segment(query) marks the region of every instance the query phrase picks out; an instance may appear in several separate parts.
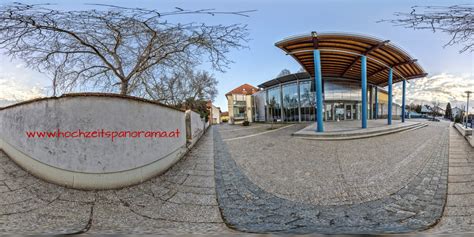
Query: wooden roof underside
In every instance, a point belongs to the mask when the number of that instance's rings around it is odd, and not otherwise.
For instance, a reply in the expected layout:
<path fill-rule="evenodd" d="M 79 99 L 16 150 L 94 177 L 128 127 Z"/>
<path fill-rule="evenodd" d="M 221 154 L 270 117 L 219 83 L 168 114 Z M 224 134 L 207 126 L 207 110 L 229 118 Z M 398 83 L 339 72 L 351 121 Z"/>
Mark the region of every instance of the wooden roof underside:
<path fill-rule="evenodd" d="M 399 48 L 392 44 L 387 40 L 382 40 L 371 37 L 358 35 L 334 33 L 317 34 L 313 33 L 312 34 L 292 37 L 278 42 L 275 45 L 290 55 L 314 78 L 314 63 L 313 50 L 316 49 L 320 50 L 321 60 L 321 68 L 323 77 L 337 77 L 360 80 L 361 74 L 361 65 L 360 61 L 361 55 L 367 56 L 367 78 L 368 82 L 379 86 L 386 86 L 388 83 L 388 77 L 389 67 L 393 68 L 393 84 L 404 79 L 408 80 L 427 76 L 427 74 L 415 59 Z"/>

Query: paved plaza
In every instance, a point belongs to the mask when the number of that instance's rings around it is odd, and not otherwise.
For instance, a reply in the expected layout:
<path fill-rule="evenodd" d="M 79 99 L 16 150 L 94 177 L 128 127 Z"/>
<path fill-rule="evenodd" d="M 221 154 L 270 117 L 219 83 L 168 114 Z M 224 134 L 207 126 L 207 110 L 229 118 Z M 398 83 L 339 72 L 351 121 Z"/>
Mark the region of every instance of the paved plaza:
<path fill-rule="evenodd" d="M 292 137 L 292 133 L 301 129 L 308 124 L 253 124 L 248 127 L 236 125 L 219 125 L 211 127 L 191 151 L 176 165 L 165 173 L 142 184 L 120 190 L 100 191 L 83 191 L 70 189 L 47 183 L 28 174 L 13 163 L 4 153 L 0 153 L 0 233 L 49 234 L 96 233 L 157 234 L 209 234 L 246 232 L 255 233 L 385 233 L 427 231 L 431 233 L 474 232 L 474 224 L 471 210 L 474 206 L 473 181 L 474 151 L 458 133 L 445 122 L 434 123 L 430 122 L 427 127 L 372 138 L 340 141 L 315 141 Z"/>
<path fill-rule="evenodd" d="M 217 205 L 215 192 L 213 146 L 212 133 L 208 133 L 201 139 L 196 147 L 182 160 L 165 174 L 139 185 L 119 190 L 105 191 L 81 191 L 69 189 L 41 181 L 28 174 L 13 163 L 4 153 L 0 153 L 0 234 L 11 233 L 36 234 L 72 234 L 76 233 L 103 234 L 119 233 L 124 234 L 179 234 L 192 233 L 196 234 L 215 233 L 226 233 L 230 231 L 223 222 Z"/>

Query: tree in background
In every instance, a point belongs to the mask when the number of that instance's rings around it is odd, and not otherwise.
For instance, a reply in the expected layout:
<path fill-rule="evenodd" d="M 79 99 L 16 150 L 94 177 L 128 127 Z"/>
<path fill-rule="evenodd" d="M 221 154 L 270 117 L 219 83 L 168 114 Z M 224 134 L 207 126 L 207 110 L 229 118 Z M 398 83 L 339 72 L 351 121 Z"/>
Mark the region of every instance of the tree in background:
<path fill-rule="evenodd" d="M 415 106 L 415 110 L 417 113 L 421 113 L 422 107 L 422 105 L 418 104 Z"/>
<path fill-rule="evenodd" d="M 290 75 L 291 73 L 292 72 L 288 69 L 284 69 L 276 76 L 278 77 L 287 76 L 285 75 Z"/>
<path fill-rule="evenodd" d="M 301 73 L 302 73 L 307 71 L 302 67 L 296 72 Z"/>
<path fill-rule="evenodd" d="M 269 110 L 269 114 L 271 121 L 271 125 L 270 129 L 273 129 L 274 123 L 274 110 L 276 105 L 276 101 L 274 97 L 272 97 L 269 102 L 268 105 Z"/>
<path fill-rule="evenodd" d="M 451 120 L 453 119 L 452 110 L 450 103 L 448 101 L 448 105 L 447 103 L 445 113 L 445 118 Z"/>
<path fill-rule="evenodd" d="M 175 70 L 170 73 L 161 73 L 159 77 L 153 74 L 147 75 L 151 78 L 147 82 L 142 85 L 144 93 L 141 97 L 149 98 L 155 101 L 173 106 L 179 107 L 187 101 L 203 101 L 214 100 L 218 93 L 217 87 L 218 83 L 217 79 L 213 75 L 206 71 L 196 71 L 190 67 L 183 70 Z"/>
<path fill-rule="evenodd" d="M 168 12 L 138 8 L 129 8 L 106 5 L 90 4 L 96 7 L 106 7 L 106 10 L 73 10 L 69 11 L 52 9 L 50 4 L 30 4 L 14 3 L 0 7 L 0 48 L 13 58 L 22 60 L 29 67 L 54 76 L 53 90 L 56 92 L 57 87 L 65 91 L 71 91 L 80 86 L 108 91 L 119 91 L 122 95 L 139 94 L 142 85 L 146 85 L 161 72 L 171 69 L 191 67 L 202 63 L 206 57 L 216 71 L 224 71 L 231 61 L 226 56 L 230 50 L 244 48 L 243 43 L 248 41 L 248 31 L 246 26 L 237 24 L 227 25 L 209 25 L 202 23 L 192 23 L 182 24 L 165 20 L 170 16 L 192 14 L 204 15 L 227 14 L 246 16 L 249 11 L 219 12 L 212 9 L 194 10 L 186 10 L 178 8 Z"/>
<path fill-rule="evenodd" d="M 464 45 L 460 52 L 474 52 L 474 29 L 473 25 L 474 19 L 474 5 L 454 5 L 452 6 L 414 6 L 410 13 L 396 12 L 395 15 L 399 19 L 387 20 L 381 20 L 391 22 L 396 25 L 417 30 L 419 29 L 424 30 L 428 29 L 434 32 L 439 31 L 449 34 L 451 37 L 450 41 L 445 44 L 445 46 L 449 46 L 457 44 Z"/>
<path fill-rule="evenodd" d="M 431 109 L 432 119 L 435 120 L 435 117 L 440 115 L 439 111 L 440 107 L 439 108 L 440 104 L 438 101 L 432 101 L 432 105 L 430 109 Z"/>
<path fill-rule="evenodd" d="M 187 110 L 191 110 L 200 114 L 200 117 L 205 119 L 205 122 L 208 122 L 210 113 L 210 111 L 207 107 L 207 101 L 205 100 L 196 100 L 192 98 L 188 98 L 183 102 L 177 105 L 176 107 Z"/>

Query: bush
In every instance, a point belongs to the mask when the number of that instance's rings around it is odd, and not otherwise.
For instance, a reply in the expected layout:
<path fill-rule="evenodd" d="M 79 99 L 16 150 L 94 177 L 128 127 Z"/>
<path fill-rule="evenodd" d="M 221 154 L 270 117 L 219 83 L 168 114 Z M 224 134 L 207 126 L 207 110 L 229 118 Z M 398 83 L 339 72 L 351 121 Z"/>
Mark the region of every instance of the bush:
<path fill-rule="evenodd" d="M 454 123 L 461 123 L 462 122 L 460 116 L 456 116 L 454 119 Z"/>
<path fill-rule="evenodd" d="M 244 121 L 242 125 L 245 126 L 249 126 L 250 125 L 249 121 Z"/>

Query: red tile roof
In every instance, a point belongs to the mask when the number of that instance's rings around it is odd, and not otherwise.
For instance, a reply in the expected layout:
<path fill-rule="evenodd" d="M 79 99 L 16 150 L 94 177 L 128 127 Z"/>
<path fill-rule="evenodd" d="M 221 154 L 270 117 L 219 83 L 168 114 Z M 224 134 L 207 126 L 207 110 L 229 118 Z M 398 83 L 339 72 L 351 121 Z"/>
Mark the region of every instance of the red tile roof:
<path fill-rule="evenodd" d="M 221 116 L 229 116 L 228 112 L 226 111 L 227 112 L 223 112 L 222 111 Z"/>
<path fill-rule="evenodd" d="M 227 97 L 227 95 L 236 94 L 251 95 L 257 92 L 258 90 L 259 89 L 249 84 L 244 84 L 240 86 L 225 94 Z"/>

